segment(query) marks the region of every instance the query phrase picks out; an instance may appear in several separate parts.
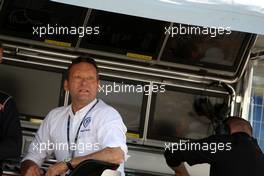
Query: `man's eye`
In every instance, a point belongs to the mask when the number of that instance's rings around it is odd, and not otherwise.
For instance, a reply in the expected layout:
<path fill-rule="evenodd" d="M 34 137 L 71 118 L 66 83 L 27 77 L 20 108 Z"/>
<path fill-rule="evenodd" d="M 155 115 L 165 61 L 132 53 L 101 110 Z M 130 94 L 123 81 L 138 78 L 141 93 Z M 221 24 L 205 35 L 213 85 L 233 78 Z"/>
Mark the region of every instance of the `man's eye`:
<path fill-rule="evenodd" d="M 93 77 L 87 77 L 86 80 L 93 80 Z"/>
<path fill-rule="evenodd" d="M 79 76 L 73 76 L 74 79 L 81 79 L 81 77 Z"/>

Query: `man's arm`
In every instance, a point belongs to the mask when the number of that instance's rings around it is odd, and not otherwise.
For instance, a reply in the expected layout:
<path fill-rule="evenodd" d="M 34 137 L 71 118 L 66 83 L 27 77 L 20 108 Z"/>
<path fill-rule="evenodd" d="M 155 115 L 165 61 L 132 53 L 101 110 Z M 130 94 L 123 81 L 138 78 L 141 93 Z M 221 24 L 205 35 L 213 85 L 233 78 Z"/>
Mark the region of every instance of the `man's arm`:
<path fill-rule="evenodd" d="M 43 162 L 53 151 L 46 147 L 47 145 L 48 147 L 48 141 L 50 141 L 49 131 L 49 120 L 52 116 L 50 112 L 44 120 L 40 126 L 36 135 L 34 139 L 31 143 L 25 156 L 22 161 L 21 166 L 21 170 L 22 176 L 40 176 L 44 174 L 40 168 L 40 167 Z"/>
<path fill-rule="evenodd" d="M 118 164 L 122 164 L 120 163 L 124 162 L 124 154 L 123 150 L 119 147 L 112 148 L 108 147 L 100 151 L 84 156 L 77 157 L 72 159 L 71 162 L 71 163 L 74 168 L 81 162 L 85 160 L 92 159 L 100 160 L 111 163 Z"/>
<path fill-rule="evenodd" d="M 112 148 L 107 147 L 107 148 L 104 149 L 100 151 L 84 156 L 76 157 L 72 159 L 70 163 L 71 163 L 72 167 L 74 168 L 83 161 L 86 160 L 90 159 L 94 159 L 103 161 L 116 164 L 121 164 L 124 160 L 124 153 L 122 149 L 120 147 Z M 49 167 L 48 171 L 46 174 L 46 176 L 54 176 L 59 175 L 65 173 L 69 169 L 67 165 L 63 162 L 59 162 Z"/>
<path fill-rule="evenodd" d="M 185 163 L 181 163 L 178 167 L 171 167 L 171 169 L 175 171 L 175 176 L 189 176 L 189 174 L 184 164 Z"/>
<path fill-rule="evenodd" d="M 217 145 L 222 140 L 220 140 L 215 136 L 210 136 L 210 137 L 199 140 L 193 140 L 186 142 L 181 141 L 181 140 L 176 143 L 172 143 L 172 145 L 171 146 L 166 148 L 164 155 L 167 163 L 170 167 L 174 168 L 180 166 L 181 162 L 186 162 L 190 165 L 206 163 L 210 164 L 211 163 L 212 163 L 215 157 L 215 152 L 217 152 L 216 144 Z M 212 143 L 216 145 L 212 145 L 212 148 L 210 148 Z"/>
<path fill-rule="evenodd" d="M 2 126 L 2 131 L 3 129 L 1 136 L 2 136 L 2 140 L 0 142 L 0 159 L 20 157 L 22 144 L 22 138 L 21 129 L 18 112 L 15 104 L 13 100 L 9 99 L 6 103 L 3 110 L 0 113 L 2 113 L 2 121 L 0 125 Z"/>
<path fill-rule="evenodd" d="M 40 168 L 34 161 L 28 160 L 26 160 L 22 162 L 21 165 L 21 176 L 40 176 L 44 175 L 44 171 L 41 169 Z"/>

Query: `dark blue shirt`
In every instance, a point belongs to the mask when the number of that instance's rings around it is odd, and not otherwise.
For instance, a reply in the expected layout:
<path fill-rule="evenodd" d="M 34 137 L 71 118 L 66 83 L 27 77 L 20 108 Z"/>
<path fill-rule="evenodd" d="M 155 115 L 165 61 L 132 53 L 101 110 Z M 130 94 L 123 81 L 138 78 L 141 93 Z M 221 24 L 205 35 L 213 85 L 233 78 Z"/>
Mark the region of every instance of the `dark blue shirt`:
<path fill-rule="evenodd" d="M 12 98 L 8 95 L 0 91 L 0 172 L 1 170 L 1 161 L 5 159 L 11 158 L 15 158 L 20 157 L 22 144 L 22 139 L 21 130 L 18 112 L 15 104 Z"/>

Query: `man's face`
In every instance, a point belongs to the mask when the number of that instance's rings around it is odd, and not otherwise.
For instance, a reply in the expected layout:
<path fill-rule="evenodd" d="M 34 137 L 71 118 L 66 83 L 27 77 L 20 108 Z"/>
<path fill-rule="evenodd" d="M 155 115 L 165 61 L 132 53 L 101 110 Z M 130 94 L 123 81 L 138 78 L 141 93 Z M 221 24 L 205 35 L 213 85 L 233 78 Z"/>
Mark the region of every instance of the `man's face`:
<path fill-rule="evenodd" d="M 64 88 L 70 92 L 72 103 L 79 105 L 84 105 L 88 104 L 93 100 L 96 98 L 97 93 L 99 85 L 97 74 L 96 70 L 92 64 L 82 62 L 72 66 L 70 70 L 68 79 L 64 83 Z"/>
<path fill-rule="evenodd" d="M 3 50 L 4 49 L 0 47 L 0 64 L 2 62 Z"/>

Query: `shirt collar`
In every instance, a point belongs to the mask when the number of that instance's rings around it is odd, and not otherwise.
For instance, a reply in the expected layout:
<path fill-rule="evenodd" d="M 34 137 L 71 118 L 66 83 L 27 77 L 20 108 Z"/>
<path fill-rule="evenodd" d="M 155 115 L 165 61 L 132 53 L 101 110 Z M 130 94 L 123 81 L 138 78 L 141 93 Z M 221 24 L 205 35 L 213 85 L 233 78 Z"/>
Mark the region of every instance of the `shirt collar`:
<path fill-rule="evenodd" d="M 69 105 L 69 107 L 68 111 L 70 116 L 73 117 L 75 116 L 80 117 L 78 116 L 82 117 L 86 115 L 86 113 L 91 109 L 89 108 L 93 108 L 91 107 L 96 103 L 97 99 L 95 98 L 94 100 L 79 110 L 74 114 L 72 110 L 72 105 L 73 104 Z"/>

